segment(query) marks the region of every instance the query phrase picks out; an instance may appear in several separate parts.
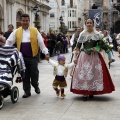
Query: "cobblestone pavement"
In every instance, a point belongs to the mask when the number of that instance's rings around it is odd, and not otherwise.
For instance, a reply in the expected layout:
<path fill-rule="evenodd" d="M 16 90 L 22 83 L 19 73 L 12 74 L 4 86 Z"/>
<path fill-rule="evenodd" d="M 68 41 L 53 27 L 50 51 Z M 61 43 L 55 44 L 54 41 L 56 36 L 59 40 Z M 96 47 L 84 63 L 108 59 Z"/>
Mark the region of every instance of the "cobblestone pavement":
<path fill-rule="evenodd" d="M 40 84 L 39 85 L 41 90 L 41 94 L 39 96 L 35 93 L 33 87 L 32 90 L 32 96 L 28 98 L 24 99 L 22 98 L 23 92 L 22 87 L 22 83 L 19 84 L 15 83 L 13 84 L 18 86 L 20 95 L 19 94 L 19 99 L 17 103 L 13 104 L 12 103 L 10 99 L 10 97 L 7 97 L 5 101 L 4 106 L 0 111 L 0 120 L 120 120 L 120 60 L 117 56 L 117 52 L 114 52 L 114 56 L 116 60 L 115 62 L 111 64 L 111 68 L 110 71 L 113 81 L 115 85 L 116 89 L 113 93 L 104 95 L 95 96 L 93 100 L 89 100 L 85 102 L 83 101 L 82 100 L 82 95 L 77 95 L 70 92 L 70 86 L 71 78 L 68 74 L 67 81 L 68 86 L 65 90 L 66 97 L 63 101 L 58 97 L 56 97 L 56 95 L 52 87 L 52 82 L 54 78 L 53 73 L 53 69 L 52 67 L 47 61 L 43 60 L 42 63 L 39 63 L 39 73 L 40 77 L 39 80 Z M 64 55 L 67 57 L 67 62 L 70 62 L 71 52 L 68 53 Z M 51 58 L 56 60 L 56 56 Z"/>

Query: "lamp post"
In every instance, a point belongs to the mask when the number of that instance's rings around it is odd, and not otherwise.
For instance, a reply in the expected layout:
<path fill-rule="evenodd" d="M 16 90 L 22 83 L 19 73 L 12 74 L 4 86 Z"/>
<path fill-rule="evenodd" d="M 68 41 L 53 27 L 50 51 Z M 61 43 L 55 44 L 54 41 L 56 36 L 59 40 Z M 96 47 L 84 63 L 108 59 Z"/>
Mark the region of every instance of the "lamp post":
<path fill-rule="evenodd" d="M 35 19 L 33 23 L 35 24 L 35 27 L 39 26 L 40 23 L 39 18 L 39 14 L 38 14 L 40 11 L 38 7 L 39 6 L 35 6 L 34 8 L 33 6 L 33 10 L 35 15 Z"/>
<path fill-rule="evenodd" d="M 63 25 L 62 27 L 63 21 L 63 17 L 61 15 L 59 19 L 61 25 L 60 26 L 60 32 L 62 32 L 63 28 L 62 30 Z"/>

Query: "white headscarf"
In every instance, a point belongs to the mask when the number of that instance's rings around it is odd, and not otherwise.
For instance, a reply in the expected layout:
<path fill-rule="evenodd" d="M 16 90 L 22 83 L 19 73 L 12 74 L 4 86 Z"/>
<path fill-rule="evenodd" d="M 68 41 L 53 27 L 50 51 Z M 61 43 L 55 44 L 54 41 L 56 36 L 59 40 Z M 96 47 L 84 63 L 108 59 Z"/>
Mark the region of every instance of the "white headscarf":
<path fill-rule="evenodd" d="M 78 42 L 82 43 L 81 49 L 82 48 L 84 47 L 83 44 L 85 42 L 88 40 L 87 33 L 87 28 L 84 22 L 84 28 L 83 26 L 84 30 L 79 34 Z M 92 35 L 93 40 L 96 39 L 97 41 L 96 37 L 97 38 L 99 39 L 99 33 L 96 29 L 96 22 L 97 21 L 93 20 L 94 21 L 93 32 L 93 37 Z M 83 38 L 82 37 L 82 41 L 79 41 L 82 36 Z M 97 33 L 98 35 L 96 35 Z M 90 19 L 90 18 L 89 17 L 89 19 Z M 87 18 L 87 20 L 88 20 L 88 19 Z M 95 33 L 95 34 L 94 35 L 94 33 Z M 83 35 L 84 34 L 86 35 Z M 85 37 L 83 37 L 83 36 L 84 36 Z"/>
<path fill-rule="evenodd" d="M 94 18 L 93 22 L 94 21 L 93 31 L 94 33 L 98 33 L 98 31 L 96 29 L 96 20 Z M 83 28 L 85 29 L 81 32 L 83 32 L 87 31 L 87 26 L 86 28 L 85 22 Z M 93 19 L 89 18 L 90 19 L 92 20 Z M 88 19 L 87 18 L 87 20 L 88 20 Z"/>

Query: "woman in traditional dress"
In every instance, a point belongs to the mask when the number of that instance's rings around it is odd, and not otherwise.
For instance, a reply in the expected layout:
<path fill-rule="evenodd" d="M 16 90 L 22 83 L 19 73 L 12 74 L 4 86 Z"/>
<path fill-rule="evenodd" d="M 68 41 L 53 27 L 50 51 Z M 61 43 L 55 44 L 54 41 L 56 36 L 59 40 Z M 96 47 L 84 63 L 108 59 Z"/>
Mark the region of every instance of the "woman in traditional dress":
<path fill-rule="evenodd" d="M 113 83 L 108 70 L 105 63 L 103 58 L 99 52 L 101 52 L 96 47 L 100 40 L 100 36 L 98 32 L 95 29 L 94 25 L 94 21 L 91 19 L 87 19 L 85 23 L 85 27 L 84 31 L 80 33 L 77 45 L 76 46 L 76 53 L 78 53 L 78 56 L 76 56 L 74 61 L 77 63 L 72 79 L 71 86 L 71 92 L 75 93 L 76 94 L 82 94 L 83 96 L 83 100 L 87 100 L 88 96 L 93 99 L 93 95 L 97 95 L 101 94 L 110 93 L 115 90 L 114 87 Z"/>

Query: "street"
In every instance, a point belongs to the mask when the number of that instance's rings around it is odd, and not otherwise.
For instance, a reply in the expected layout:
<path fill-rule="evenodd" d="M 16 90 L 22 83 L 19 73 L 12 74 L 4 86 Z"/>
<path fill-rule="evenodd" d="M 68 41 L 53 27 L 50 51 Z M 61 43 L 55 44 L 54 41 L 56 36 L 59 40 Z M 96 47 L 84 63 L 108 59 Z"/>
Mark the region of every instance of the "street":
<path fill-rule="evenodd" d="M 70 92 L 71 77 L 68 73 L 67 80 L 68 87 L 65 90 L 66 98 L 62 100 L 60 99 L 62 98 L 57 97 L 55 92 L 52 87 L 52 83 L 54 79 L 52 66 L 45 60 L 42 61 L 42 63 L 39 63 L 39 85 L 42 93 L 37 95 L 34 91 L 33 86 L 32 88 L 31 97 L 27 98 L 21 98 L 24 93 L 22 87 L 22 83 L 14 83 L 14 85 L 18 86 L 19 90 L 19 99 L 17 103 L 13 104 L 12 103 L 9 96 L 6 98 L 4 104 L 3 108 L 0 111 L 0 120 L 120 120 L 120 68 L 120 58 L 117 57 L 118 53 L 114 51 L 115 62 L 111 64 L 110 73 L 112 77 L 114 85 L 115 85 L 115 90 L 114 92 L 110 94 L 100 95 L 94 97 L 93 100 L 83 101 L 82 99 L 82 95 L 77 95 Z M 65 54 L 66 58 L 66 62 L 70 62 L 71 53 L 71 49 L 69 49 L 69 53 Z M 55 57 L 50 58 L 56 60 L 56 55 Z"/>

